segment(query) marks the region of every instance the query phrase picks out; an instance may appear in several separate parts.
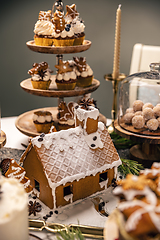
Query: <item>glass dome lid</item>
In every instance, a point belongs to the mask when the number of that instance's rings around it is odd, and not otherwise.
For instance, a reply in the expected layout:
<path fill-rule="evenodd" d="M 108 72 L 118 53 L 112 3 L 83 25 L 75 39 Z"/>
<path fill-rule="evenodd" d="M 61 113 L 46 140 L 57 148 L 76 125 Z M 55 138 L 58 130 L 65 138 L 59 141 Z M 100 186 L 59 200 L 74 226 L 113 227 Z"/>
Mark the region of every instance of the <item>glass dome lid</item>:
<path fill-rule="evenodd" d="M 130 75 L 126 78 L 120 83 L 119 94 L 118 119 L 118 124 L 123 128 L 129 131 L 147 135 L 160 135 L 160 63 L 150 63 L 150 71 L 146 72 L 141 72 Z"/>

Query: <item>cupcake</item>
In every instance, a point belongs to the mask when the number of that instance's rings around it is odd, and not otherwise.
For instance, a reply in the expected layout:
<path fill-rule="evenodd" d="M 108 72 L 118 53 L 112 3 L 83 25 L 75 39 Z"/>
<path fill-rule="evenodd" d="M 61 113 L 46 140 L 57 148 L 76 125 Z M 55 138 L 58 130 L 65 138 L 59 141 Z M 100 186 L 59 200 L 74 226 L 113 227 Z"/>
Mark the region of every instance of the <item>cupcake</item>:
<path fill-rule="evenodd" d="M 71 66 L 70 65 L 69 61 L 65 61 L 59 60 L 59 64 L 54 66 L 58 69 L 56 76 L 56 81 L 55 81 L 57 85 L 57 88 L 60 90 L 72 90 L 74 89 L 76 85 L 77 77 L 73 67 Z"/>
<path fill-rule="evenodd" d="M 77 105 L 75 102 L 69 102 L 67 105 L 66 102 L 63 101 L 62 100 L 58 106 L 58 112 L 57 116 L 58 122 L 58 130 L 64 130 L 75 127 L 74 112 L 74 106 Z"/>
<path fill-rule="evenodd" d="M 53 25 L 51 21 L 51 10 L 50 10 L 46 12 L 44 11 L 40 11 L 39 15 L 39 19 L 36 23 L 34 29 L 34 33 L 35 33 L 34 37 L 34 41 L 36 45 L 43 46 L 52 46 L 53 44 L 53 35 L 54 31 L 53 29 Z"/>
<path fill-rule="evenodd" d="M 77 57 L 72 58 L 74 59 L 75 66 L 75 70 L 77 77 L 77 86 L 80 87 L 87 87 L 91 85 L 92 84 L 93 76 L 93 72 L 91 68 L 86 62 L 86 58 L 84 57 L 85 58 L 81 57 L 79 58 Z"/>
<path fill-rule="evenodd" d="M 50 70 L 47 62 L 42 62 L 40 63 L 35 63 L 33 64 L 33 68 L 28 71 L 28 74 L 32 75 L 31 76 L 31 82 L 34 89 L 37 89 L 48 90 L 51 82 L 51 72 L 54 72 Z"/>
<path fill-rule="evenodd" d="M 57 10 L 56 10 L 54 14 L 52 19 L 51 20 L 53 24 L 54 34 L 54 46 L 73 46 L 75 37 L 74 36 L 74 32 L 72 26 L 70 24 L 66 24 L 63 13 Z"/>
<path fill-rule="evenodd" d="M 70 5 L 72 6 L 66 5 L 66 12 L 67 10 L 65 17 L 66 22 L 72 26 L 74 33 L 75 40 L 74 41 L 74 45 L 82 45 L 85 38 L 85 34 L 84 32 L 85 26 L 82 20 L 79 16 L 79 14 L 76 9 L 76 5 L 74 4 Z"/>
<path fill-rule="evenodd" d="M 39 111 L 41 110 L 34 112 L 33 117 L 33 122 L 36 128 L 38 133 L 49 133 L 51 126 L 52 128 L 53 123 L 54 123 L 52 114 L 48 111 Z"/>

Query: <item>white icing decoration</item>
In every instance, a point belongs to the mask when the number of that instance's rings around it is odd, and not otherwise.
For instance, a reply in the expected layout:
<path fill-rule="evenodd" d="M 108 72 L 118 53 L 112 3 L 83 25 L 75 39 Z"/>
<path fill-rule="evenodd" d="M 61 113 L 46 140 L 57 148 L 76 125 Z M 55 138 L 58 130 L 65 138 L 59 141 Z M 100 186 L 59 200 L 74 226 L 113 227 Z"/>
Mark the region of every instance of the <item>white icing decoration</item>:
<path fill-rule="evenodd" d="M 108 179 L 99 183 L 101 188 L 105 187 L 105 189 L 107 189 Z"/>
<path fill-rule="evenodd" d="M 125 190 L 120 186 L 119 186 L 114 189 L 113 193 L 117 195 L 122 193 L 127 201 L 120 202 L 118 206 L 118 210 L 119 209 L 122 211 L 129 208 L 133 208 L 135 206 L 139 206 L 140 208 L 132 213 L 126 221 L 126 226 L 125 224 L 126 231 L 130 231 L 136 229 L 136 225 L 137 226 L 139 221 L 142 217 L 142 215 L 148 213 L 151 218 L 153 223 L 158 230 L 159 232 L 160 230 L 160 216 L 156 214 L 156 213 L 160 212 L 160 207 L 158 206 L 157 205 L 157 197 L 154 192 L 152 192 L 150 188 L 146 186 L 144 189 L 145 190 L 137 190 L 133 189 Z M 134 198 L 139 195 L 144 195 L 146 198 L 147 202 L 142 201 L 140 200 L 135 200 Z M 137 177 L 133 178 L 136 179 Z"/>
<path fill-rule="evenodd" d="M 71 204 L 73 201 L 73 194 L 68 194 L 70 195 L 66 195 L 64 198 L 68 203 L 69 199 Z"/>
<path fill-rule="evenodd" d="M 77 110 L 75 107 L 74 115 L 76 118 L 76 115 L 80 122 L 84 121 L 84 129 L 86 129 L 87 118 L 90 118 L 96 120 L 98 118 L 99 114 L 99 113 L 98 109 L 95 108 L 91 106 L 89 106 L 89 110 L 87 112 L 86 110 L 81 108 L 82 107 L 78 107 Z"/>

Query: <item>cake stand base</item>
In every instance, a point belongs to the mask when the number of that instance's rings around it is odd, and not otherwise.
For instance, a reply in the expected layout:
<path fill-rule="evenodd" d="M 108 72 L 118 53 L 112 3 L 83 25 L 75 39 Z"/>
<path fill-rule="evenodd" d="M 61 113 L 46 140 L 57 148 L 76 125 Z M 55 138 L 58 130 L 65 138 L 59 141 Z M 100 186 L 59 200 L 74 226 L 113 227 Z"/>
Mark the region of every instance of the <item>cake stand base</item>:
<path fill-rule="evenodd" d="M 155 162 L 160 162 L 160 136 L 154 136 L 144 135 L 128 131 L 128 130 L 123 128 L 119 125 L 117 120 L 115 120 L 114 124 L 114 128 L 115 132 L 121 136 L 131 140 L 140 144 L 134 145 L 134 146 L 130 148 L 130 158 L 137 161 L 142 164 L 143 164 L 144 167 L 150 168 L 154 161 Z"/>
<path fill-rule="evenodd" d="M 150 168 L 154 161 L 155 162 L 160 162 L 160 150 L 159 152 L 160 145 L 150 144 L 144 143 L 141 145 L 134 145 L 130 150 L 130 155 L 132 159 L 137 161 L 147 168 Z"/>

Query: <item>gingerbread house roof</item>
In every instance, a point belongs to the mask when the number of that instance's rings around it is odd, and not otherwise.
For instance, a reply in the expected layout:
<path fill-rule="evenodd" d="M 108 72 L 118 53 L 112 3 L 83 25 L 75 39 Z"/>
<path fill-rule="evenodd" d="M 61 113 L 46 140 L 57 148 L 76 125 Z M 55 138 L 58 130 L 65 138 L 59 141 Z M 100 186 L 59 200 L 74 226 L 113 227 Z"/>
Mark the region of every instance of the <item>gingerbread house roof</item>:
<path fill-rule="evenodd" d="M 87 176 L 94 175 L 107 169 L 119 166 L 121 163 L 121 161 L 106 128 L 103 123 L 99 122 L 98 127 L 98 132 L 85 136 L 83 130 L 80 126 L 66 130 L 61 131 L 35 137 L 31 141 L 33 146 L 36 151 L 38 156 L 41 161 L 47 178 L 52 188 L 62 184 L 83 178 Z M 87 137 L 90 136 L 90 139 Z"/>

